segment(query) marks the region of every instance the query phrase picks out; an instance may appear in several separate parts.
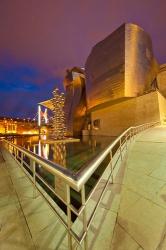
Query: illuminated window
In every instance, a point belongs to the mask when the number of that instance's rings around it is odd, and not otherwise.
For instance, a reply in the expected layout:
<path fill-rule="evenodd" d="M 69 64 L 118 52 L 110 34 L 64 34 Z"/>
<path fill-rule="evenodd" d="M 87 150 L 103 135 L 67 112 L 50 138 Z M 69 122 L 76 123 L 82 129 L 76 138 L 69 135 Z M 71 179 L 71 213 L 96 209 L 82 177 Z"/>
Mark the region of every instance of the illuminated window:
<path fill-rule="evenodd" d="M 100 130 L 100 119 L 97 119 L 93 121 L 93 125 L 94 129 L 98 130 L 99 128 Z"/>

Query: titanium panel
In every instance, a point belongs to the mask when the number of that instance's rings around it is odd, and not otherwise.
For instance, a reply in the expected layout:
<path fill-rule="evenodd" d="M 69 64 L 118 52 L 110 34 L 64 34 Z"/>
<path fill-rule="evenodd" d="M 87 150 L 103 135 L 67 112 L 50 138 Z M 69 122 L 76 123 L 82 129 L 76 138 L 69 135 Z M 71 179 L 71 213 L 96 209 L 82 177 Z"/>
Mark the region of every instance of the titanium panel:
<path fill-rule="evenodd" d="M 110 99 L 114 99 L 122 97 L 124 92 L 124 70 L 125 46 L 124 42 L 125 38 L 125 26 L 123 25 L 115 31 L 110 35 L 102 41 L 95 45 L 90 54 L 86 62 L 85 66 L 86 84 L 86 88 L 87 100 L 88 108 L 91 108 L 105 102 L 110 101 Z"/>
<path fill-rule="evenodd" d="M 144 30 L 137 25 L 128 23 L 130 24 L 124 24 L 103 40 L 94 46 L 86 62 L 85 68 L 86 78 L 86 90 L 88 110 L 98 105 L 117 99 L 117 100 L 126 97 L 133 97 L 138 96 L 150 91 L 152 87 L 151 85 L 158 71 L 158 65 L 153 55 L 152 44 L 150 37 Z"/>
<path fill-rule="evenodd" d="M 86 109 L 86 98 L 85 85 L 85 81 L 84 72 L 83 72 L 77 68 L 73 68 L 73 69 L 67 71 L 67 75 L 64 81 L 64 86 L 66 90 L 65 99 L 65 105 L 64 109 L 65 113 L 67 130 L 67 135 L 70 136 L 80 136 L 84 127 L 86 118 L 85 119 Z"/>
<path fill-rule="evenodd" d="M 153 55 L 152 42 L 150 37 L 142 28 L 137 25 L 133 24 L 126 24 L 125 27 L 125 97 L 132 97 L 142 95 L 147 92 L 149 92 L 152 88 L 152 83 L 157 75 L 158 69 L 158 65 Z"/>

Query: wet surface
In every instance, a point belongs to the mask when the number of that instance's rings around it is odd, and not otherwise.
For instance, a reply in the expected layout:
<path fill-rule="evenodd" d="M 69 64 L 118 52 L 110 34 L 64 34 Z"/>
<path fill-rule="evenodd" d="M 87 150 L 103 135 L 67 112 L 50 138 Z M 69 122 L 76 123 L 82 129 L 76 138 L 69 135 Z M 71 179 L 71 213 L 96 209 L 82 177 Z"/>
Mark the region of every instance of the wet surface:
<path fill-rule="evenodd" d="M 37 136 L 34 136 L 30 137 L 25 137 L 13 138 L 11 139 L 14 143 L 23 147 L 35 153 L 44 158 L 59 164 L 60 165 L 66 168 L 68 168 L 75 172 L 76 172 L 81 169 L 82 166 L 88 162 L 89 162 L 107 147 L 111 142 L 115 140 L 116 137 L 107 137 L 103 136 L 93 137 L 88 137 L 88 136 L 81 138 L 79 142 L 69 142 L 65 143 L 61 142 L 56 143 L 47 143 L 47 139 L 49 139 L 44 136 L 39 139 L 39 137 Z"/>

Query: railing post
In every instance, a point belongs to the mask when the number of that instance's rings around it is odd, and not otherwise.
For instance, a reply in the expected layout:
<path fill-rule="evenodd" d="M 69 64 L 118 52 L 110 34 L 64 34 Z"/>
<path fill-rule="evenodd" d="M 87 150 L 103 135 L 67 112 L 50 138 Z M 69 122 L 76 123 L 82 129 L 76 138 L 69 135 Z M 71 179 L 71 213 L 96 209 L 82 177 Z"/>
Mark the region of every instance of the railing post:
<path fill-rule="evenodd" d="M 112 150 L 111 148 L 110 157 L 110 163 L 111 167 L 112 179 L 112 184 L 113 182 L 113 161 L 112 163 L 113 158 L 112 154 Z"/>
<path fill-rule="evenodd" d="M 122 162 L 122 150 L 121 141 L 121 137 L 120 140 L 120 156 Z"/>
<path fill-rule="evenodd" d="M 54 174 L 54 190 L 56 190 L 56 176 Z"/>
<path fill-rule="evenodd" d="M 125 136 L 126 148 L 126 152 L 127 150 L 127 146 L 128 148 L 127 141 L 127 132 Z"/>
<path fill-rule="evenodd" d="M 132 128 L 132 133 L 131 131 L 133 141 L 134 139 L 134 128 Z"/>
<path fill-rule="evenodd" d="M 130 128 L 129 133 L 130 142 L 131 144 L 132 133 L 131 135 L 131 130 Z"/>
<path fill-rule="evenodd" d="M 14 149 L 14 157 L 16 161 L 17 155 L 17 149 L 16 148 L 12 148 Z"/>
<path fill-rule="evenodd" d="M 70 198 L 70 187 L 67 183 L 66 185 L 67 201 L 67 216 L 68 232 L 68 249 L 71 250 L 72 250 L 72 238 L 70 230 L 71 230 L 71 216 L 70 201 L 71 203 Z"/>
<path fill-rule="evenodd" d="M 86 250 L 88 249 L 88 245 L 87 232 L 87 218 L 86 203 L 85 190 L 85 186 L 84 184 L 81 190 L 81 198 L 82 206 L 84 206 L 83 213 L 83 228 L 85 233 L 84 244 L 84 249 Z"/>
<path fill-rule="evenodd" d="M 33 198 L 36 198 L 36 164 L 34 160 L 33 160 L 32 164 L 33 176 L 33 183 L 34 187 L 33 192 Z"/>
<path fill-rule="evenodd" d="M 23 152 L 21 152 L 21 167 L 23 167 Z"/>

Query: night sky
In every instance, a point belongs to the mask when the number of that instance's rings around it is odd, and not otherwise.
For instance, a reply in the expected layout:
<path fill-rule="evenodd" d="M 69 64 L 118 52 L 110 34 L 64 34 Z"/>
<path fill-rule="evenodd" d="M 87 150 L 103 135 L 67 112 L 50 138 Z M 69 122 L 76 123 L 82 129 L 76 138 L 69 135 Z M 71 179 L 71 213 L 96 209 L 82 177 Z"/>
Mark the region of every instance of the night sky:
<path fill-rule="evenodd" d="M 92 47 L 98 42 L 103 39 L 123 23 L 126 22 L 132 22 L 139 25 L 150 34 L 153 42 L 154 53 L 159 63 L 166 63 L 166 0 L 0 0 L 0 116 L 27 117 L 33 118 L 37 110 L 37 103 L 51 97 L 51 93 L 54 87 L 58 87 L 63 91 L 62 81 L 66 69 L 75 66 L 79 66 L 83 67 L 86 59 Z"/>

